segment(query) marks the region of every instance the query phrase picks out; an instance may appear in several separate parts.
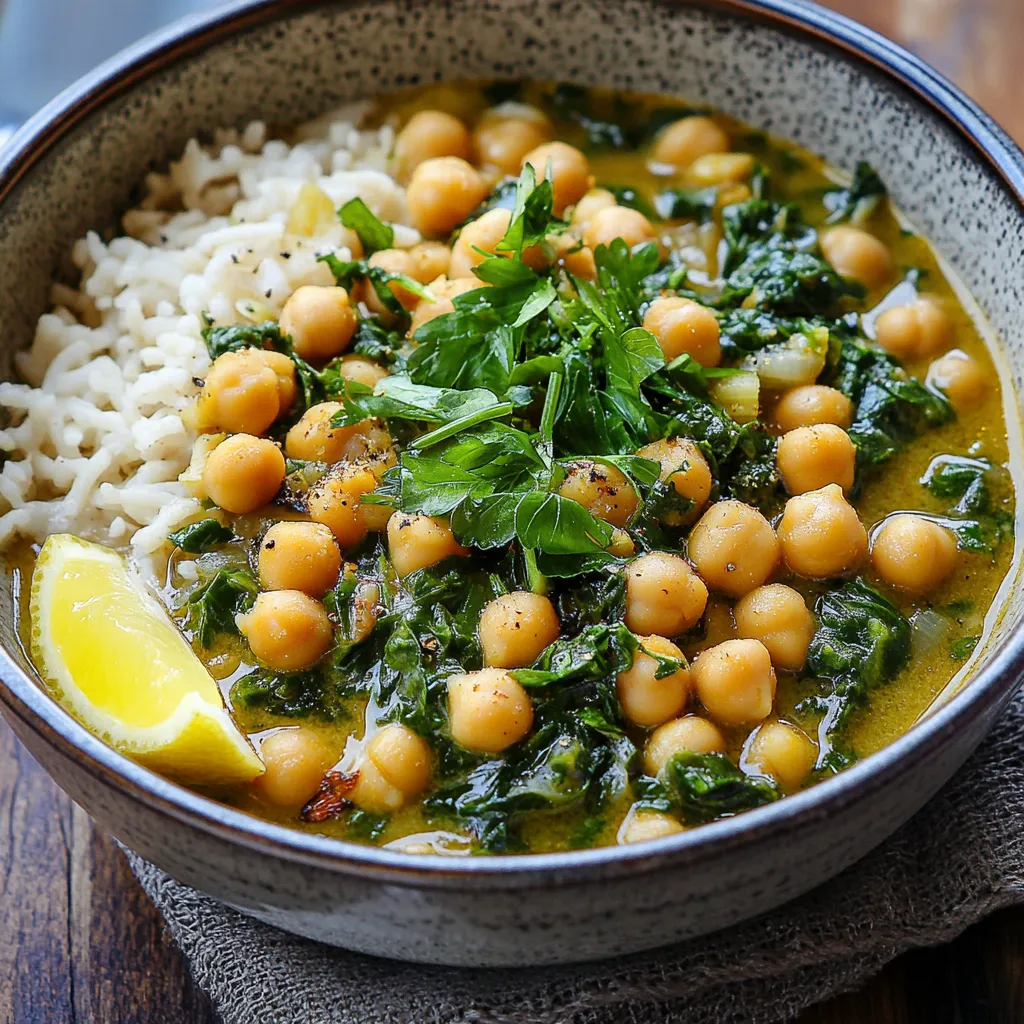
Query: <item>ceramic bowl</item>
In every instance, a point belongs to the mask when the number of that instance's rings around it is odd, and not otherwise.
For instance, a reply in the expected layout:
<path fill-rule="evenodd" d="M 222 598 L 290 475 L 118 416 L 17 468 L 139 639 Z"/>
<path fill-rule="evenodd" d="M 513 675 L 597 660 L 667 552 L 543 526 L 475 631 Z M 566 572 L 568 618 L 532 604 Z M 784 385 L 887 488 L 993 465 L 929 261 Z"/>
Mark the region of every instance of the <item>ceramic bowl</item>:
<path fill-rule="evenodd" d="M 1024 360 L 1020 313 L 1024 305 L 1024 157 L 1001 130 L 948 82 L 899 48 L 848 20 L 792 0 L 720 0 L 708 4 L 643 0 L 385 0 L 378 2 L 266 0 L 231 4 L 175 25 L 101 67 L 32 119 L 0 157 L 0 346 L 8 375 L 13 350 L 28 343 L 54 273 L 67 273 L 66 253 L 87 228 L 112 226 L 146 171 L 176 155 L 191 136 L 258 117 L 275 124 L 301 121 L 343 101 L 399 86 L 454 77 L 537 77 L 676 94 L 708 102 L 753 125 L 790 138 L 845 168 L 864 157 L 880 170 L 900 206 L 952 264 L 1006 343 L 1010 403 L 1020 394 Z M 854 862 L 909 818 L 956 771 L 990 728 L 1018 684 L 1024 660 L 1024 594 L 1014 588 L 1001 621 L 963 690 L 894 744 L 830 781 L 766 808 L 649 844 L 529 857 L 426 858 L 352 845 L 291 831 L 216 804 L 138 767 L 91 736 L 45 695 L 14 633 L 11 586 L 0 592 L 0 703 L 14 730 L 52 777 L 108 831 L 175 877 L 251 915 L 294 932 L 354 950 L 415 961 L 464 965 L 519 965 L 591 959 L 649 948 L 719 928 L 771 908 L 811 888 Z"/>

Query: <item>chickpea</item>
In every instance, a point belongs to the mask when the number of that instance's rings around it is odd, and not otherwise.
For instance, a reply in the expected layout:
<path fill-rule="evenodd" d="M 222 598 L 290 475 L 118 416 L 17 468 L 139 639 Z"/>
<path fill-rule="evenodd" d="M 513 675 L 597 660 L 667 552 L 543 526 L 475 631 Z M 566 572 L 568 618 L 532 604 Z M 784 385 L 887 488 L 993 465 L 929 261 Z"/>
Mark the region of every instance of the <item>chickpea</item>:
<path fill-rule="evenodd" d="M 342 548 L 351 548 L 362 542 L 370 531 L 382 529 L 391 516 L 391 509 L 386 506 L 378 506 L 361 503 L 362 496 L 376 489 L 379 479 L 366 463 L 339 464 L 318 480 L 308 492 L 307 502 L 310 519 L 328 527 Z"/>
<path fill-rule="evenodd" d="M 675 754 L 686 751 L 700 754 L 725 752 L 726 746 L 725 740 L 718 728 L 708 720 L 696 715 L 688 715 L 665 723 L 654 730 L 647 740 L 644 750 L 644 770 L 649 776 L 656 777 Z"/>
<path fill-rule="evenodd" d="M 582 244 L 580 240 L 567 233 L 554 237 L 554 247 L 556 255 L 556 262 L 575 278 L 590 281 L 596 280 L 597 276 L 596 264 L 592 250 Z"/>
<path fill-rule="evenodd" d="M 826 424 L 833 424 L 847 430 L 851 425 L 853 417 L 853 405 L 848 397 L 836 389 L 822 385 L 814 384 L 798 386 L 788 390 L 781 396 L 774 409 L 774 423 L 784 434 L 799 427 Z"/>
<path fill-rule="evenodd" d="M 815 629 L 814 618 L 799 592 L 782 584 L 769 584 L 753 590 L 736 603 L 733 613 L 740 638 L 759 640 L 769 652 L 773 664 L 776 668 L 798 672 L 805 664 L 807 651 Z"/>
<path fill-rule="evenodd" d="M 384 378 L 390 375 L 390 371 L 373 360 L 367 357 L 352 354 L 343 356 L 338 367 L 338 371 L 343 379 L 365 385 L 372 388 Z"/>
<path fill-rule="evenodd" d="M 305 360 L 321 361 L 337 356 L 348 347 L 357 328 L 357 318 L 347 291 L 341 287 L 305 285 L 297 289 L 287 301 L 282 311 L 279 323 L 281 331 L 291 337 L 295 353 Z"/>
<path fill-rule="evenodd" d="M 655 140 L 651 153 L 652 158 L 655 162 L 676 167 L 687 167 L 699 158 L 708 154 L 725 153 L 730 149 L 730 138 L 711 118 L 700 116 L 689 116 L 671 123 L 662 129 Z"/>
<path fill-rule="evenodd" d="M 335 761 L 334 753 L 315 731 L 302 726 L 280 730 L 262 740 L 260 754 L 265 766 L 265 773 L 252 783 L 253 793 L 267 803 L 282 807 L 299 808 L 310 800 L 317 792 L 324 774 Z"/>
<path fill-rule="evenodd" d="M 701 652 L 693 663 L 692 672 L 697 695 L 711 718 L 725 726 L 736 726 L 761 721 L 771 713 L 776 687 L 776 677 L 767 648 L 757 639 L 733 639 Z"/>
<path fill-rule="evenodd" d="M 621 238 L 630 249 L 646 243 L 657 242 L 657 234 L 646 217 L 637 210 L 621 206 L 609 206 L 596 212 L 591 218 L 584 231 L 583 240 L 586 246 L 595 251 L 599 245 L 609 246 L 615 239 Z"/>
<path fill-rule="evenodd" d="M 324 606 L 318 601 L 298 590 L 277 590 L 259 593 L 251 611 L 237 617 L 238 627 L 247 640 L 254 656 L 274 671 L 296 671 L 310 667 L 326 654 L 333 641 L 333 631 Z"/>
<path fill-rule="evenodd" d="M 784 560 L 792 572 L 805 577 L 821 579 L 844 575 L 859 567 L 867 552 L 867 535 L 856 511 L 846 500 L 839 485 L 830 485 L 792 497 L 787 503 L 778 527 L 778 537 Z"/>
<path fill-rule="evenodd" d="M 264 535 L 259 546 L 258 567 L 261 584 L 268 590 L 300 590 L 314 597 L 321 597 L 336 584 L 341 568 L 341 555 L 331 531 L 323 524 L 308 522 L 284 522 L 275 523 Z"/>
<path fill-rule="evenodd" d="M 256 358 L 269 367 L 277 376 L 279 396 L 280 414 L 284 413 L 291 409 L 298 392 L 295 363 L 286 353 L 265 349 L 253 348 L 247 351 L 254 353 Z"/>
<path fill-rule="evenodd" d="M 726 186 L 739 184 L 748 180 L 754 171 L 755 162 L 753 156 L 747 153 L 709 153 L 697 158 L 688 168 L 686 177 L 692 185 L 698 187 Z"/>
<path fill-rule="evenodd" d="M 348 426 L 331 427 L 331 419 L 344 408 L 339 402 L 324 402 L 310 407 L 286 435 L 285 450 L 289 458 L 330 463 L 370 458 L 385 464 L 381 470 L 394 463 L 395 457 L 389 433 L 378 421 L 364 420 Z"/>
<path fill-rule="evenodd" d="M 473 271 L 485 258 L 477 249 L 493 256 L 511 222 L 511 211 L 503 208 L 496 208 L 486 212 L 480 217 L 464 226 L 452 249 L 450 268 L 451 275 L 456 279 L 470 277 Z M 530 247 L 523 252 L 523 261 L 535 269 L 540 269 L 544 264 L 543 254 L 538 247 Z"/>
<path fill-rule="evenodd" d="M 197 403 L 197 424 L 201 429 L 218 430 L 235 433 L 261 434 L 275 421 L 280 413 L 290 407 L 281 405 L 282 389 L 281 380 L 273 368 L 267 364 L 257 349 L 248 349 L 225 352 L 215 360 L 209 370 Z M 294 364 L 287 360 L 292 367 L 293 392 L 294 399 Z"/>
<path fill-rule="evenodd" d="M 394 147 L 394 157 L 397 179 L 401 182 L 406 182 L 417 168 L 427 160 L 449 157 L 470 159 L 472 147 L 470 133 L 466 127 L 458 118 L 439 110 L 425 110 L 414 113 L 396 137 Z"/>
<path fill-rule="evenodd" d="M 495 167 L 506 175 L 517 175 L 526 155 L 552 138 L 553 128 L 545 115 L 536 109 L 517 104 L 502 106 L 485 112 L 474 130 L 473 139 L 477 162 L 482 165 Z M 538 168 L 538 174 L 544 173 Z"/>
<path fill-rule="evenodd" d="M 406 204 L 412 225 L 425 236 L 447 235 L 474 210 L 486 196 L 487 187 L 480 175 L 469 163 L 458 157 L 450 156 L 426 160 L 416 167 L 406 191 Z"/>
<path fill-rule="evenodd" d="M 539 181 L 546 176 L 549 162 L 552 170 L 553 198 L 553 213 L 560 217 L 566 208 L 578 202 L 591 187 L 592 181 L 588 160 L 580 150 L 563 142 L 554 141 L 545 143 L 533 149 L 523 157 L 522 165 L 532 165 Z"/>
<path fill-rule="evenodd" d="M 397 513 L 389 519 L 387 526 L 388 549 L 392 564 L 399 577 L 404 577 L 419 569 L 434 565 L 446 558 L 456 556 L 465 557 L 471 552 L 457 543 L 448 523 L 442 519 L 407 513 Z"/>
<path fill-rule="evenodd" d="M 422 300 L 413 312 L 408 336 L 413 337 L 418 329 L 426 323 L 435 318 L 456 311 L 452 299 L 461 294 L 484 287 L 484 283 L 474 277 L 467 277 L 458 279 L 447 280 L 443 278 L 430 282 L 429 289 L 434 298 L 434 302 Z"/>
<path fill-rule="evenodd" d="M 961 350 L 956 349 L 930 364 L 926 378 L 928 384 L 944 393 L 955 410 L 961 412 L 978 404 L 984 396 L 989 386 L 988 374 L 981 364 Z"/>
<path fill-rule="evenodd" d="M 606 189 L 591 189 L 582 196 L 572 211 L 571 224 L 577 228 L 585 228 L 597 213 L 608 208 L 616 207 L 618 202 L 614 194 Z"/>
<path fill-rule="evenodd" d="M 558 638 L 560 627 L 559 619 L 550 600 L 545 596 L 524 591 L 519 591 L 497 597 L 485 606 L 479 619 L 479 635 L 485 667 L 518 668 L 531 665 L 548 646 Z"/>
<path fill-rule="evenodd" d="M 820 238 L 821 249 L 826 259 L 841 276 L 853 279 L 871 290 L 880 286 L 893 274 L 893 262 L 888 250 L 882 242 L 864 230 L 847 225 L 840 225 L 827 230 Z"/>
<path fill-rule="evenodd" d="M 427 284 L 439 277 L 448 275 L 451 257 L 451 251 L 445 244 L 438 242 L 428 241 L 417 244 L 408 250 L 409 264 L 409 276 L 421 284 Z"/>
<path fill-rule="evenodd" d="M 651 841 L 683 832 L 684 828 L 676 819 L 666 813 L 644 808 L 632 808 L 619 830 L 616 840 L 620 846 Z"/>
<path fill-rule="evenodd" d="M 504 670 L 497 668 L 486 668 L 476 671 L 452 676 L 447 682 L 449 725 L 452 739 L 465 749 L 487 753 L 499 753 L 521 740 L 529 733 L 533 723 L 533 707 L 529 696 L 524 688 Z"/>
<path fill-rule="evenodd" d="M 799 494 L 818 489 L 830 483 L 836 484 L 848 492 L 854 484 L 856 450 L 846 431 L 832 424 L 799 427 L 785 434 L 779 441 L 777 452 L 777 465 L 787 490 L 792 494 Z"/>
<path fill-rule="evenodd" d="M 279 490 L 285 476 L 285 461 L 278 446 L 269 440 L 242 433 L 227 438 L 210 453 L 204 466 L 202 480 L 207 493 L 216 505 L 234 514 L 246 514 L 268 503 Z"/>
<path fill-rule="evenodd" d="M 708 596 L 706 585 L 681 556 L 664 552 L 652 552 L 635 559 L 626 570 L 626 592 L 625 623 L 632 632 L 642 634 L 657 634 L 669 637 L 680 635 L 697 624 L 704 612 Z"/>
<path fill-rule="evenodd" d="M 688 540 L 688 557 L 708 586 L 734 597 L 740 597 L 764 583 L 771 576 L 779 559 L 779 545 L 771 525 L 757 509 L 735 500 L 726 500 L 713 504 L 694 527 Z"/>
<path fill-rule="evenodd" d="M 634 724 L 646 727 L 657 726 L 679 715 L 687 703 L 691 690 L 690 672 L 682 652 L 673 642 L 660 636 L 637 637 L 640 647 L 634 655 L 632 666 L 616 676 L 617 693 L 624 715 Z M 680 662 L 680 667 L 668 675 L 658 679 L 659 661 L 652 654 L 675 659 Z"/>
<path fill-rule="evenodd" d="M 417 796 L 425 790 L 429 782 L 431 769 L 431 750 L 426 741 L 404 725 L 393 723 L 380 728 L 366 744 L 357 773 L 356 783 L 348 796 L 358 807 L 377 813 L 388 813 L 398 810 L 410 798 Z"/>
<path fill-rule="evenodd" d="M 570 463 L 566 468 L 566 475 L 558 490 L 559 494 L 584 506 L 592 515 L 620 528 L 626 524 L 639 505 L 639 498 L 626 476 L 616 467 L 595 462 L 591 460 L 581 459 Z"/>
<path fill-rule="evenodd" d="M 359 584 L 353 596 L 352 608 L 351 641 L 357 644 L 362 643 L 371 635 L 377 624 L 380 601 L 380 588 L 378 584 L 371 582 L 365 582 Z"/>
<path fill-rule="evenodd" d="M 885 582 L 917 595 L 922 595 L 935 589 L 950 576 L 956 565 L 958 554 L 956 541 L 951 531 L 924 517 L 912 514 L 901 514 L 888 519 L 872 538 L 871 558 L 874 569 Z"/>
<path fill-rule="evenodd" d="M 661 481 L 671 481 L 677 493 L 694 504 L 685 514 L 670 512 L 663 518 L 667 525 L 674 526 L 683 525 L 695 519 L 709 498 L 713 482 L 710 468 L 699 448 L 690 440 L 683 438 L 671 438 L 654 442 L 643 447 L 636 452 L 638 456 L 659 462 L 661 466 Z"/>
<path fill-rule="evenodd" d="M 813 768 L 817 757 L 817 748 L 813 741 L 801 730 L 791 725 L 780 722 L 768 722 L 759 727 L 748 749 L 746 760 L 761 771 L 777 779 L 784 790 L 792 792 L 800 788 Z"/>
<path fill-rule="evenodd" d="M 390 274 L 401 274 L 412 278 L 413 261 L 408 252 L 400 249 L 385 249 L 373 253 L 367 261 L 369 266 L 381 269 Z M 367 281 L 361 293 L 362 300 L 370 311 L 380 317 L 387 318 L 390 314 L 374 287 Z M 414 309 L 420 300 L 419 296 L 404 288 L 398 282 L 392 282 L 386 287 L 406 311 Z"/>
<path fill-rule="evenodd" d="M 909 304 L 892 307 L 883 312 L 876 320 L 875 327 L 877 341 L 887 352 L 901 360 L 910 360 L 930 356 L 948 347 L 952 339 L 953 325 L 949 315 L 944 307 L 938 300 L 928 296 L 918 298 Z"/>
<path fill-rule="evenodd" d="M 717 366 L 721 358 L 720 331 L 719 322 L 712 311 L 696 302 L 682 297 L 663 297 L 653 300 L 643 317 L 643 325 L 655 338 L 669 362 L 686 352 L 704 367 Z"/>

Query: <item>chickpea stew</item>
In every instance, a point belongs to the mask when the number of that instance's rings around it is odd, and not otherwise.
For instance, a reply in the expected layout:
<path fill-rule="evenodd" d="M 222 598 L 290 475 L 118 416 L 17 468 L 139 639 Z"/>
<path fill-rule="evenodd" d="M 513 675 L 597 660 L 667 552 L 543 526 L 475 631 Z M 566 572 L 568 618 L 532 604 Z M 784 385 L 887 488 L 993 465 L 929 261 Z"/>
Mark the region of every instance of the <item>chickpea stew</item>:
<path fill-rule="evenodd" d="M 203 333 L 211 361 L 189 415 L 197 439 L 185 482 L 204 507 L 172 535 L 163 598 L 266 766 L 252 782 L 209 789 L 218 799 L 296 827 L 422 853 L 534 852 L 651 840 L 764 805 L 830 776 L 905 732 L 962 670 L 990 627 L 1013 556 L 1014 492 L 1001 380 L 968 301 L 928 244 L 891 208 L 883 181 L 864 163 L 848 177 L 803 150 L 711 112 L 658 98 L 535 83 L 465 84 L 406 92 L 380 101 L 371 117 L 397 126 L 389 171 L 405 190 L 405 224 L 381 220 L 360 196 L 336 210 L 349 244 L 319 254 L 333 281 L 299 286 L 276 318 L 211 316 Z M 334 209 L 325 193 L 303 186 L 288 230 Z"/>

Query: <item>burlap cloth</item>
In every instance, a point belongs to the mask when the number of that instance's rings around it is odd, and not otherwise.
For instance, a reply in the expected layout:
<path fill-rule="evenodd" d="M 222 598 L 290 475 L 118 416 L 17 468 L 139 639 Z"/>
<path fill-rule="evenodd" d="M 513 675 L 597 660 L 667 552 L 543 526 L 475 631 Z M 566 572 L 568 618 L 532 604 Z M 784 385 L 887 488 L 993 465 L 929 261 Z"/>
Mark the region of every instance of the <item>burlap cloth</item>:
<path fill-rule="evenodd" d="M 992 911 L 1024 898 L 1024 698 L 1018 696 L 990 737 L 952 782 L 896 835 L 838 878 L 776 911 L 712 936 L 614 961 L 559 968 L 516 970 L 460 970 L 414 966 L 340 951 L 297 938 L 244 917 L 183 886 L 131 853 L 133 870 L 166 919 L 170 931 L 188 959 L 196 982 L 209 994 L 225 1024 L 593 1024 L 721 1024 L 786 1020 L 811 1004 L 856 987 L 904 950 L 946 942 Z"/>

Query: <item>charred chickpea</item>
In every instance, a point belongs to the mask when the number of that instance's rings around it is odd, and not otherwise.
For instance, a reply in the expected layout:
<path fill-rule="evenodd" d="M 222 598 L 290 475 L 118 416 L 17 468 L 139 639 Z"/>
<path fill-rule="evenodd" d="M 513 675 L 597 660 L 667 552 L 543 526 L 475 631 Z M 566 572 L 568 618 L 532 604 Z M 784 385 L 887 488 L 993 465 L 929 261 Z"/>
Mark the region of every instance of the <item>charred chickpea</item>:
<path fill-rule="evenodd" d="M 684 438 L 671 438 L 657 441 L 643 447 L 636 452 L 637 456 L 659 462 L 661 466 L 661 481 L 671 481 L 677 493 L 694 504 L 684 513 L 670 512 L 663 519 L 668 525 L 677 526 L 695 520 L 708 501 L 712 487 L 712 477 L 710 468 L 704 456 L 693 442 Z"/>
<path fill-rule="evenodd" d="M 937 588 L 950 576 L 956 565 L 958 555 L 956 541 L 950 530 L 922 516 L 911 514 L 902 514 L 888 518 L 874 535 L 871 544 L 871 559 L 874 569 L 885 582 L 916 595 L 923 595 Z"/>
<path fill-rule="evenodd" d="M 282 391 L 287 398 L 287 385 L 282 386 L 281 377 L 256 348 L 225 352 L 219 356 L 210 367 L 196 406 L 197 425 L 204 430 L 221 430 L 233 433 L 262 434 L 290 404 L 282 406 Z M 289 359 L 292 370 L 292 389 L 289 397 L 294 400 L 294 366 Z"/>
<path fill-rule="evenodd" d="M 871 290 L 880 286 L 893 274 L 893 262 L 889 251 L 879 239 L 864 230 L 847 225 L 841 225 L 829 229 L 820 236 L 820 245 L 825 258 L 841 276 L 853 279 Z"/>
<path fill-rule="evenodd" d="M 584 229 L 599 212 L 618 205 L 617 199 L 613 193 L 605 189 L 590 189 L 579 199 L 572 212 L 571 223 L 575 229 Z"/>
<path fill-rule="evenodd" d="M 779 441 L 777 451 L 777 465 L 785 485 L 790 494 L 800 494 L 835 483 L 845 491 L 852 489 L 855 474 L 856 450 L 848 434 L 841 427 L 830 424 L 799 427 L 786 433 Z"/>
<path fill-rule="evenodd" d="M 768 650 L 760 641 L 753 639 L 733 639 L 703 651 L 695 660 L 692 667 L 692 674 L 697 695 L 712 720 L 727 726 L 737 726 L 761 721 L 771 713 L 776 687 L 776 678 Z"/>
<path fill-rule="evenodd" d="M 867 535 L 856 511 L 844 498 L 841 488 L 834 483 L 793 497 L 788 500 L 778 527 L 778 537 L 784 560 L 792 572 L 805 577 L 821 579 L 841 576 L 856 569 L 862 562 L 867 552 Z"/>
<path fill-rule="evenodd" d="M 617 835 L 617 844 L 628 845 L 650 841 L 684 832 L 683 826 L 669 814 L 652 809 L 633 807 L 624 820 Z"/>
<path fill-rule="evenodd" d="M 468 129 L 458 118 L 439 110 L 423 110 L 414 114 L 396 136 L 393 153 L 398 181 L 406 182 L 420 165 L 430 159 L 453 157 L 469 160 L 473 144 Z"/>
<path fill-rule="evenodd" d="M 935 297 L 923 296 L 908 304 L 892 307 L 884 311 L 875 322 L 876 339 L 881 347 L 900 360 L 910 360 L 931 356 L 949 346 L 953 333 L 953 324 L 945 307 Z"/>
<path fill-rule="evenodd" d="M 635 653 L 632 666 L 617 675 L 616 685 L 619 701 L 626 719 L 637 725 L 647 727 L 657 726 L 679 715 L 687 703 L 691 688 L 690 672 L 682 652 L 674 643 L 662 636 L 636 637 L 640 646 Z M 651 655 L 678 660 L 679 668 L 658 679 L 660 667 L 659 659 Z"/>
<path fill-rule="evenodd" d="M 592 179 L 587 158 L 580 150 L 563 142 L 556 141 L 545 143 L 529 151 L 522 159 L 522 165 L 531 164 L 539 181 L 547 175 L 549 163 L 551 167 L 554 199 L 553 211 L 556 216 L 561 216 L 565 208 L 578 202 L 591 187 Z"/>
<path fill-rule="evenodd" d="M 814 619 L 801 594 L 792 588 L 782 584 L 768 584 L 752 591 L 736 602 L 733 612 L 736 625 L 740 638 L 759 640 L 768 651 L 774 667 L 797 672 L 804 667 L 808 648 L 815 629 Z"/>
<path fill-rule="evenodd" d="M 388 369 L 370 358 L 353 354 L 343 356 L 337 370 L 343 379 L 365 385 L 372 388 L 384 378 L 390 375 Z"/>
<path fill-rule="evenodd" d="M 600 245 L 608 246 L 616 239 L 622 239 L 630 249 L 648 243 L 656 243 L 658 239 L 657 234 L 647 218 L 637 210 L 621 206 L 609 206 L 597 211 L 590 219 L 583 233 L 583 243 L 593 251 Z"/>
<path fill-rule="evenodd" d="M 638 507 L 639 499 L 627 477 L 616 467 L 583 459 L 574 461 L 566 466 L 566 475 L 558 490 L 559 494 L 580 504 L 593 515 L 617 527 L 623 527 Z"/>
<path fill-rule="evenodd" d="M 983 365 L 961 350 L 957 349 L 931 363 L 927 371 L 926 380 L 933 387 L 943 392 L 955 410 L 959 412 L 969 409 L 981 401 L 989 387 L 988 375 Z"/>
<path fill-rule="evenodd" d="M 222 442 L 208 455 L 203 471 L 203 484 L 211 500 L 226 511 L 241 515 L 251 512 L 266 504 L 275 496 L 283 481 L 285 473 L 285 460 L 278 446 L 269 440 L 246 434 L 235 434 Z"/>
<path fill-rule="evenodd" d="M 851 400 L 839 390 L 824 385 L 812 384 L 798 386 L 788 390 L 781 396 L 774 408 L 773 419 L 779 430 L 785 433 L 803 426 L 831 424 L 847 429 L 852 425 L 853 407 Z"/>
<path fill-rule="evenodd" d="M 657 634 L 667 637 L 678 636 L 694 626 L 703 615 L 708 596 L 707 586 L 681 556 L 665 552 L 651 552 L 635 559 L 626 570 L 626 589 L 625 622 L 630 630 L 639 634 Z"/>
<path fill-rule="evenodd" d="M 386 506 L 362 504 L 362 496 L 376 489 L 379 481 L 370 466 L 364 463 L 340 463 L 317 481 L 308 493 L 307 502 L 309 515 L 312 520 L 329 528 L 342 548 L 351 548 L 362 542 L 370 531 L 383 528 L 392 510 Z"/>
<path fill-rule="evenodd" d="M 448 523 L 438 518 L 401 512 L 395 514 L 388 520 L 387 529 L 388 548 L 391 561 L 399 577 L 404 577 L 415 571 L 435 564 L 446 558 L 454 556 L 466 557 L 470 552 L 457 542 Z"/>
<path fill-rule="evenodd" d="M 255 795 L 266 802 L 280 807 L 299 808 L 315 795 L 325 772 L 331 767 L 336 758 L 330 746 L 313 730 L 303 726 L 279 730 L 263 740 L 260 749 L 260 754 L 265 766 L 265 772 L 251 784 Z"/>
<path fill-rule="evenodd" d="M 558 638 L 560 627 L 559 619 L 551 602 L 546 596 L 525 591 L 516 591 L 496 598 L 485 606 L 480 617 L 478 630 L 484 665 L 488 667 L 511 668 L 525 667 L 533 663 L 545 648 Z"/>
<path fill-rule="evenodd" d="M 408 800 L 421 794 L 429 785 L 432 757 L 430 747 L 424 739 L 407 727 L 397 722 L 384 726 L 373 735 L 365 745 L 356 774 L 356 782 L 348 796 L 357 806 L 375 813 L 389 813 L 400 809 Z"/>
<path fill-rule="evenodd" d="M 817 757 L 817 748 L 811 739 L 800 729 L 782 722 L 768 722 L 759 727 L 750 743 L 745 760 L 766 774 L 775 778 L 785 791 L 791 792 L 800 788 L 813 768 Z"/>
<path fill-rule="evenodd" d="M 320 523 L 283 521 L 275 524 L 264 534 L 259 547 L 258 568 L 261 585 L 270 590 L 299 590 L 314 597 L 321 597 L 336 584 L 341 568 L 341 554 L 331 530 Z"/>
<path fill-rule="evenodd" d="M 690 355 L 704 367 L 717 366 L 721 358 L 720 331 L 718 320 L 711 310 L 689 299 L 675 296 L 657 298 L 650 304 L 643 318 L 643 325 L 656 339 L 667 361 L 671 361 L 684 353 Z"/>
<path fill-rule="evenodd" d="M 412 225 L 425 236 L 446 236 L 473 211 L 486 196 L 487 187 L 477 170 L 456 155 L 425 160 L 416 167 L 406 191 L 406 204 Z"/>
<path fill-rule="evenodd" d="M 447 681 L 449 726 L 452 739 L 466 749 L 486 753 L 499 753 L 521 740 L 529 733 L 533 723 L 533 707 L 527 691 L 505 670 L 497 668 L 485 668 L 477 671 L 454 675 Z"/>
<path fill-rule="evenodd" d="M 318 601 L 298 590 L 278 590 L 259 593 L 251 611 L 237 617 L 239 630 L 246 638 L 255 657 L 275 671 L 296 671 L 310 667 L 326 654 L 332 643 L 333 631 L 324 606 Z"/>
<path fill-rule="evenodd" d="M 774 570 L 779 559 L 779 545 L 772 526 L 757 509 L 735 500 L 727 500 L 714 503 L 695 525 L 688 540 L 688 556 L 703 580 L 712 588 L 734 597 L 740 597 L 766 582 Z"/>
<path fill-rule="evenodd" d="M 719 729 L 707 719 L 696 715 L 688 715 L 665 723 L 651 733 L 644 748 L 644 767 L 647 774 L 655 778 L 674 755 L 682 752 L 706 753 L 724 753 L 726 748 L 725 740 Z"/>
<path fill-rule="evenodd" d="M 535 108 L 522 104 L 509 103 L 500 105 L 485 112 L 474 129 L 473 140 L 477 164 L 494 167 L 507 175 L 517 175 L 527 154 L 551 139 L 554 133 L 551 123 L 543 113 Z M 543 169 L 535 168 L 539 176 L 543 174 Z"/>
<path fill-rule="evenodd" d="M 699 158 L 709 154 L 725 153 L 731 148 L 729 137 L 710 117 L 692 116 L 675 121 L 663 128 L 656 138 L 650 155 L 655 162 L 676 167 L 687 167 Z"/>
<path fill-rule="evenodd" d="M 347 349 L 357 328 L 357 318 L 348 293 L 343 287 L 305 285 L 298 288 L 286 302 L 280 317 L 280 330 L 291 337 L 296 354 L 305 360 L 322 361 L 338 355 Z"/>

